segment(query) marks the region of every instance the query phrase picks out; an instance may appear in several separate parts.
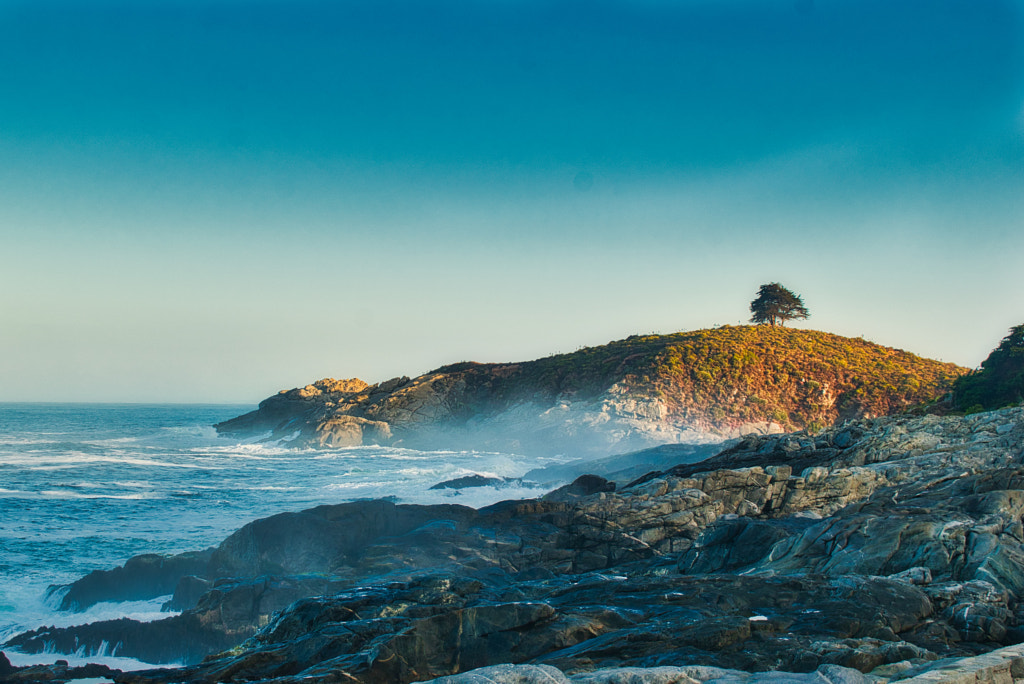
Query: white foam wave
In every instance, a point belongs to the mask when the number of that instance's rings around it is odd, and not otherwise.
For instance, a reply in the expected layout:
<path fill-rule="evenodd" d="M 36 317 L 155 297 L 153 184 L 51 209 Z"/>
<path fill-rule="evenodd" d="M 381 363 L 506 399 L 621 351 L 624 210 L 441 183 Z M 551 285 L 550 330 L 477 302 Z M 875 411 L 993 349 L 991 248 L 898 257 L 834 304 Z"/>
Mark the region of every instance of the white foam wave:
<path fill-rule="evenodd" d="M 380 453 L 368 454 L 348 452 L 340 449 L 338 453 L 322 452 L 313 457 L 314 460 L 353 460 L 368 457 L 375 460 L 406 461 L 415 461 L 435 459 L 439 456 L 436 452 L 413 452 L 413 451 L 390 453 Z"/>
<path fill-rule="evenodd" d="M 159 499 L 163 498 L 161 495 L 148 493 L 120 494 L 83 493 L 61 490 L 44 490 L 39 493 L 41 497 L 71 499 L 104 499 L 127 500 Z"/>
<path fill-rule="evenodd" d="M 312 460 L 323 461 L 356 461 L 360 460 L 360 456 L 342 452 L 342 453 L 333 454 L 329 453 L 319 453 L 311 458 Z"/>
<path fill-rule="evenodd" d="M 135 457 L 87 454 L 82 452 L 65 452 L 59 455 L 19 455 L 3 458 L 0 462 L 4 465 L 24 467 L 31 470 L 55 470 L 84 467 L 104 463 L 123 465 L 134 465 L 147 467 L 192 469 L 208 467 L 194 463 L 177 463 L 161 460 Z"/>
<path fill-rule="evenodd" d="M 434 451 L 426 452 L 409 448 L 373 445 L 359 445 L 355 446 L 340 447 L 322 451 L 324 456 L 338 456 L 346 454 L 354 454 L 370 458 L 384 456 L 400 456 L 404 455 L 421 456 L 433 456 L 450 454 L 456 452 Z"/>
<path fill-rule="evenodd" d="M 120 437 L 118 438 L 110 438 L 98 440 L 83 440 L 81 443 L 94 446 L 123 446 L 131 444 L 135 444 L 139 442 L 139 438 L 135 437 Z"/>
<path fill-rule="evenodd" d="M 334 483 L 324 486 L 323 489 L 328 490 L 341 491 L 359 489 L 365 489 L 375 487 L 386 487 L 394 483 L 382 480 L 380 481 L 348 482 Z"/>
<path fill-rule="evenodd" d="M 405 477 L 434 476 L 438 476 L 442 471 L 441 469 L 436 467 L 432 468 L 420 467 L 409 467 L 397 469 L 394 472 Z"/>
<path fill-rule="evenodd" d="M 167 595 L 146 600 L 123 602 L 104 602 L 95 604 L 83 612 L 67 615 L 68 624 L 59 626 L 68 626 L 82 623 L 82 618 L 89 622 L 127 618 L 143 622 L 150 622 L 181 614 L 177 612 L 162 611 L 163 604 L 171 600 L 172 595 Z"/>
<path fill-rule="evenodd" d="M 45 593 L 31 601 L 26 601 L 17 622 L 0 626 L 0 643 L 4 642 L 16 634 L 46 626 L 61 628 L 96 622 L 126 618 L 142 622 L 150 622 L 174 616 L 181 613 L 161 610 L 163 604 L 173 597 L 168 595 L 146 600 L 123 602 L 105 602 L 94 604 L 84 611 L 80 612 L 59 611 L 55 609 L 65 591 L 61 588 L 56 591 Z"/>
<path fill-rule="evenodd" d="M 279 438 L 273 442 L 279 445 L 289 443 L 293 441 L 298 438 L 301 434 L 301 430 L 295 430 L 289 435 Z"/>
<path fill-rule="evenodd" d="M 24 446 L 53 444 L 58 443 L 51 439 L 43 439 L 32 437 L 18 437 L 4 436 L 0 438 L 0 447 L 11 446 L 16 446 L 20 447 Z"/>
<path fill-rule="evenodd" d="M 193 447 L 188 451 L 198 454 L 222 456 L 227 456 L 237 459 L 271 460 L 281 456 L 292 457 L 298 454 L 307 453 L 313 450 L 297 450 L 263 444 L 251 444 L 239 443 L 225 446 L 215 446 Z"/>
<path fill-rule="evenodd" d="M 453 479 L 477 475 L 489 478 L 501 478 L 508 477 L 494 471 L 480 470 L 473 470 L 465 468 L 459 468 L 449 474 L 448 479 Z"/>
<path fill-rule="evenodd" d="M 210 425 L 199 425 L 195 426 L 178 426 L 164 427 L 160 428 L 161 432 L 168 436 L 206 439 L 213 440 L 219 439 L 219 435 L 214 427 Z"/>
<path fill-rule="evenodd" d="M 451 489 L 433 490 L 416 497 L 412 502 L 425 504 L 434 503 L 455 503 L 474 508 L 480 508 L 494 504 L 500 501 L 535 498 L 548 491 L 549 487 L 534 488 L 522 486 L 501 487 L 486 486 L 455 490 Z"/>
<path fill-rule="evenodd" d="M 92 663 L 108 666 L 113 669 L 119 669 L 125 672 L 148 669 L 155 667 L 180 667 L 185 663 L 160 664 L 148 663 L 135 659 L 112 655 L 104 655 L 68 654 L 52 653 L 26 654 L 13 649 L 5 648 L 4 652 L 13 666 L 19 667 L 52 664 L 59 660 L 66 660 L 72 668 Z M 103 678 L 72 680 L 80 684 L 98 683 L 111 681 Z"/>

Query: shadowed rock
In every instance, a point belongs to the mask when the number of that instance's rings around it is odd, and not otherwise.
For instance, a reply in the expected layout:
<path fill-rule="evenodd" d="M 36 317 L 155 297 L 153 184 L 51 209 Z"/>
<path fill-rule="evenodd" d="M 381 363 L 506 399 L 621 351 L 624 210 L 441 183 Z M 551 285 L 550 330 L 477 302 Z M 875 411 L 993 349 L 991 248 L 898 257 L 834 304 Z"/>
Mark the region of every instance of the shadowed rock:
<path fill-rule="evenodd" d="M 430 487 L 431 490 L 452 489 L 462 489 L 489 486 L 498 487 L 505 487 L 515 485 L 522 485 L 525 481 L 521 478 L 513 478 L 493 477 L 477 474 L 473 474 L 438 483 Z"/>
<path fill-rule="evenodd" d="M 549 493 L 543 497 L 543 501 L 563 502 L 576 500 L 603 492 L 614 492 L 617 484 L 595 475 L 582 475 L 570 483 Z"/>
<path fill-rule="evenodd" d="M 78 680 L 97 679 L 109 679 L 122 672 L 99 664 L 88 664 L 83 666 L 71 667 L 67 660 L 58 660 L 53 664 L 18 667 L 12 666 L 4 653 L 0 652 L 0 682 L 7 684 L 59 684 Z"/>
<path fill-rule="evenodd" d="M 70 585 L 60 604 L 60 610 L 81 611 L 99 602 L 146 600 L 173 593 L 180 580 L 187 575 L 204 575 L 213 548 L 199 552 L 190 552 L 172 556 L 152 554 L 139 555 L 128 560 L 124 566 L 107 571 L 94 571 Z"/>

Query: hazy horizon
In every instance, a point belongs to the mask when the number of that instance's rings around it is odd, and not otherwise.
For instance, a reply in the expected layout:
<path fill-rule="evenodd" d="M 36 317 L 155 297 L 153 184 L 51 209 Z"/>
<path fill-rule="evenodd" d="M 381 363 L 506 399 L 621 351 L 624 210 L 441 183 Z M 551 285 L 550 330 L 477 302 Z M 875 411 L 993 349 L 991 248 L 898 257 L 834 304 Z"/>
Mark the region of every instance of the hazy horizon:
<path fill-rule="evenodd" d="M 880 2 L 876 0 L 573 1 L 301 2 L 0 0 L 0 292 L 0 401 L 86 401 L 254 403 L 274 392 L 328 376 L 380 381 L 460 361 L 528 360 L 641 333 L 682 331 L 746 322 L 759 284 L 778 281 L 802 295 L 812 318 L 799 324 L 975 368 L 1024 315 L 1020 282 L 1024 259 L 1024 8 L 1014 0 Z"/>

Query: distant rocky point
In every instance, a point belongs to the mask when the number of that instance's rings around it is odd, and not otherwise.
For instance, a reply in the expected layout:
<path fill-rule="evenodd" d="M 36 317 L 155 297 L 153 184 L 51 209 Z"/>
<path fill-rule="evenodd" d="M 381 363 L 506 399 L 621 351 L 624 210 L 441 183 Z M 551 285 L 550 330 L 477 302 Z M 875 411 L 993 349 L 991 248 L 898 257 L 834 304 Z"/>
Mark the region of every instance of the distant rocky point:
<path fill-rule="evenodd" d="M 674 443 L 714 442 L 752 432 L 770 433 L 809 428 L 820 429 L 844 420 L 889 415 L 945 395 L 965 369 L 866 341 L 815 331 L 766 326 L 728 326 L 714 329 L 668 335 L 634 336 L 604 345 L 527 362 L 495 364 L 463 363 L 445 366 L 415 378 L 403 377 L 372 385 L 358 379 L 324 379 L 301 388 L 284 391 L 263 401 L 256 411 L 216 425 L 221 435 L 282 440 L 298 446 L 341 447 L 374 444 L 433 449 L 489 449 L 540 454 L 560 453 L 592 457 Z"/>

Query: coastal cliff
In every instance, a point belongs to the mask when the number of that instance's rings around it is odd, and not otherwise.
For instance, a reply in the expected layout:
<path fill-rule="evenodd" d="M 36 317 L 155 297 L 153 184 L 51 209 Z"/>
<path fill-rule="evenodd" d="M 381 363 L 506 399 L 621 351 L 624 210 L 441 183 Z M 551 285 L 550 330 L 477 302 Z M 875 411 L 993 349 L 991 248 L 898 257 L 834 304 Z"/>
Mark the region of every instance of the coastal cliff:
<path fill-rule="evenodd" d="M 373 385 L 358 379 L 324 379 L 301 388 L 284 391 L 263 401 L 256 411 L 216 425 L 220 434 L 283 440 L 291 444 L 323 447 L 377 444 L 418 448 L 469 448 L 597 456 L 669 443 L 715 441 L 751 432 L 766 433 L 823 428 L 845 420 L 891 414 L 944 395 L 965 369 L 866 341 L 821 332 L 769 326 L 730 326 L 670 335 L 635 336 L 608 344 L 527 362 L 497 364 L 461 363 L 439 368 L 414 378 L 404 377 Z"/>

